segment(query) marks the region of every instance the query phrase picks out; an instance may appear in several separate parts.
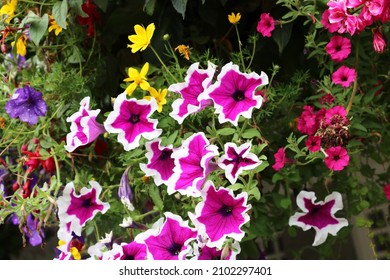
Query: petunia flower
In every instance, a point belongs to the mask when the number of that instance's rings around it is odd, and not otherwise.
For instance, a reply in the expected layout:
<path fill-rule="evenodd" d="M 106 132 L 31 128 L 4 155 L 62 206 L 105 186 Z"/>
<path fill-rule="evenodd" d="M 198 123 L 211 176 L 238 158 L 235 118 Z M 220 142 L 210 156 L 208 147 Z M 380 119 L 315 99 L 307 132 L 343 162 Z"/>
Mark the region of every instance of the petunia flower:
<path fill-rule="evenodd" d="M 23 122 L 25 122 L 31 125 L 37 124 L 39 116 L 45 116 L 47 111 L 47 105 L 42 97 L 42 93 L 29 86 L 25 86 L 22 88 L 18 88 L 12 96 L 10 100 L 6 103 L 5 107 L 5 111 L 9 114 L 11 118 L 19 118 Z"/>
<path fill-rule="evenodd" d="M 316 134 L 315 133 L 319 127 L 319 123 L 317 122 L 317 118 L 315 113 L 313 107 L 305 105 L 303 109 L 303 111 L 299 117 L 297 123 L 297 129 L 302 133 L 310 135 Z"/>
<path fill-rule="evenodd" d="M 257 25 L 257 32 L 261 33 L 263 37 L 271 37 L 271 34 L 272 32 L 275 28 L 275 21 L 273 17 L 268 13 L 263 13 L 260 15 L 260 19 Z"/>
<path fill-rule="evenodd" d="M 123 252 L 123 254 L 120 259 L 123 260 L 145 260 L 147 257 L 147 250 L 146 245 L 141 243 L 137 243 L 136 241 L 132 241 L 131 243 L 123 243 L 121 244 Z"/>
<path fill-rule="evenodd" d="M 139 146 L 139 142 L 142 136 L 147 139 L 151 140 L 157 137 L 162 133 L 162 129 L 156 129 L 158 120 L 149 117 L 157 110 L 157 102 L 153 99 L 149 101 L 145 100 L 138 100 L 133 98 L 129 99 L 126 98 L 126 92 L 124 92 L 115 99 L 114 105 L 114 109 L 108 116 L 104 124 L 104 126 L 109 133 L 118 133 L 118 142 L 122 143 L 126 151 L 132 150 Z"/>
<path fill-rule="evenodd" d="M 326 152 L 326 156 L 324 160 L 325 165 L 330 169 L 336 171 L 340 171 L 344 169 L 349 163 L 349 158 L 350 160 L 348 153 L 346 149 L 340 146 L 336 146 L 338 147 L 331 147 L 327 149 L 326 148 L 325 154 Z"/>
<path fill-rule="evenodd" d="M 346 88 L 348 87 L 355 81 L 356 77 L 356 71 L 355 69 L 344 66 L 340 66 L 332 75 L 332 82 L 335 84 L 341 85 L 341 86 Z"/>
<path fill-rule="evenodd" d="M 238 66 L 231 62 L 222 67 L 221 71 L 217 78 L 216 82 L 208 88 L 206 93 L 214 102 L 214 106 L 218 115 L 219 113 L 218 119 L 220 123 L 230 122 L 237 127 L 238 123 L 238 120 L 240 116 L 247 118 L 251 118 L 253 107 L 258 109 L 261 107 L 263 99 L 261 95 L 256 95 L 255 93 L 257 88 L 268 83 L 268 76 L 263 72 L 261 72 L 261 76 L 254 72 L 249 74 L 240 72 Z"/>
<path fill-rule="evenodd" d="M 199 62 L 193 64 L 188 68 L 185 80 L 185 82 L 170 85 L 168 88 L 168 91 L 172 91 L 181 95 L 181 98 L 176 99 L 173 103 L 172 106 L 173 109 L 169 116 L 173 117 L 180 125 L 188 115 L 195 113 L 202 110 L 205 106 L 213 104 L 208 96 L 203 96 L 204 91 L 211 85 L 215 70 L 215 65 L 211 63 L 208 63 L 208 68 L 204 70 L 205 69 L 199 69 Z"/>
<path fill-rule="evenodd" d="M 129 174 L 128 174 L 131 167 L 132 166 L 130 166 L 126 168 L 121 177 L 120 184 L 118 190 L 118 196 L 120 199 L 123 205 L 127 207 L 128 210 L 133 211 L 134 207 L 132 203 L 133 199 L 133 195 L 130 184 L 129 183 Z"/>
<path fill-rule="evenodd" d="M 150 63 L 146 62 L 139 73 L 137 69 L 131 67 L 129 68 L 128 69 L 128 76 L 130 76 L 122 81 L 128 82 L 132 82 L 125 90 L 128 95 L 130 96 L 135 90 L 138 86 L 142 89 L 147 91 L 150 87 L 150 85 L 147 80 L 146 76 L 149 70 L 149 64 Z"/>
<path fill-rule="evenodd" d="M 71 123 L 70 130 L 66 137 L 66 143 L 65 148 L 68 152 L 72 152 L 79 147 L 87 145 L 92 142 L 96 140 L 99 135 L 105 132 L 104 126 L 96 121 L 96 118 L 100 112 L 100 109 L 94 110 L 90 110 L 90 98 L 89 96 L 82 99 L 80 103 L 80 108 L 78 112 L 76 112 L 67 118 L 67 122 Z"/>
<path fill-rule="evenodd" d="M 291 163 L 293 160 L 289 158 L 286 157 L 285 151 L 286 150 L 282 147 L 278 149 L 278 151 L 274 154 L 275 162 L 272 166 L 272 167 L 275 171 L 279 171 L 280 170 L 284 167 L 286 163 Z"/>
<path fill-rule="evenodd" d="M 321 143 L 321 138 L 319 136 L 309 135 L 305 143 L 306 147 L 307 147 L 309 152 L 315 152 L 320 151 L 321 147 L 320 145 Z"/>
<path fill-rule="evenodd" d="M 250 152 L 252 146 L 250 142 L 242 144 L 239 148 L 235 143 L 228 142 L 230 143 L 225 143 L 224 148 L 225 153 L 218 161 L 218 166 L 224 170 L 225 170 L 225 175 L 231 184 L 233 184 L 237 181 L 238 177 L 243 171 L 248 170 L 252 170 L 258 166 L 262 163 L 255 154 Z"/>
<path fill-rule="evenodd" d="M 173 194 L 176 191 L 184 195 L 193 196 L 195 197 L 200 196 L 200 191 L 208 175 L 212 170 L 213 167 L 210 162 L 218 153 L 218 147 L 210 144 L 204 133 L 200 132 L 201 133 L 196 133 L 183 141 L 181 147 L 175 149 L 171 156 L 174 160 L 175 166 L 173 170 L 174 172 L 171 179 L 166 183 L 168 187 L 167 190 L 169 194 Z"/>
<path fill-rule="evenodd" d="M 298 206 L 303 212 L 298 212 L 289 218 L 289 225 L 292 226 L 294 225 L 300 227 L 305 231 L 314 228 L 315 232 L 316 232 L 314 241 L 312 245 L 316 246 L 320 245 L 326 241 L 328 234 L 335 236 L 340 229 L 348 225 L 348 221 L 344 218 L 336 218 L 335 213 L 343 208 L 342 198 L 341 194 L 337 192 L 333 192 L 324 199 L 326 201 L 315 203 L 316 197 L 314 192 L 301 191 L 297 197 L 296 202 Z"/>
<path fill-rule="evenodd" d="M 344 124 L 348 123 L 347 112 L 343 106 L 339 105 L 326 110 L 324 120 L 325 125 Z"/>
<path fill-rule="evenodd" d="M 384 188 L 383 190 L 386 197 L 390 202 L 390 184 L 387 184 Z"/>
<path fill-rule="evenodd" d="M 243 192 L 235 196 L 231 189 L 219 187 L 217 191 L 212 181 L 207 181 L 201 193 L 202 197 L 202 201 L 198 203 L 195 209 L 195 214 L 189 212 L 189 216 L 200 234 L 208 237 L 206 245 L 210 247 L 216 247 L 217 249 L 221 249 L 227 237 L 230 237 L 237 241 L 241 241 L 245 234 L 241 227 L 250 220 L 249 216 L 246 212 L 251 208 L 251 204 L 247 204 L 247 193 Z"/>
<path fill-rule="evenodd" d="M 332 60 L 336 62 L 340 62 L 344 60 L 348 57 L 351 52 L 351 43 L 350 39 L 338 35 L 334 35 L 326 46 L 326 51 L 330 56 Z"/>
<path fill-rule="evenodd" d="M 186 60 L 189 60 L 190 58 L 190 47 L 185 45 L 178 45 L 174 50 L 179 52 Z"/>
<path fill-rule="evenodd" d="M 239 13 L 236 14 L 232 12 L 232 13 L 228 15 L 228 20 L 231 24 L 235 25 L 236 24 L 240 21 L 241 17 L 241 14 Z"/>
<path fill-rule="evenodd" d="M 161 139 L 157 139 L 150 142 L 145 143 L 147 163 L 148 164 L 140 164 L 140 169 L 149 177 L 153 177 L 155 184 L 158 186 L 162 184 L 166 184 L 171 179 L 175 165 L 174 159 L 172 156 L 173 150 L 173 146 L 169 145 L 166 147 L 161 146 Z"/>
<path fill-rule="evenodd" d="M 233 243 L 226 246 L 221 249 L 217 249 L 216 247 L 210 247 L 203 243 L 203 242 L 207 242 L 207 238 L 205 241 L 201 242 L 198 240 L 199 241 L 194 244 L 194 255 L 193 260 L 236 260 L 236 256 L 241 252 L 240 242 L 235 241 Z"/>
<path fill-rule="evenodd" d="M 154 98 L 155 99 L 158 106 L 157 111 L 158 112 L 162 112 L 162 108 L 167 102 L 166 97 L 167 93 L 167 89 L 161 89 L 157 90 L 153 87 L 149 87 L 148 92 L 149 90 L 150 96 L 145 96 L 144 99 L 149 100 L 152 98 Z"/>
<path fill-rule="evenodd" d="M 40 220 L 36 217 L 35 217 L 30 213 L 27 217 L 26 225 L 23 228 L 24 235 L 26 236 L 28 241 L 31 246 L 36 246 L 40 245 L 44 242 L 45 236 L 45 234 L 42 227 L 39 226 Z"/>
<path fill-rule="evenodd" d="M 386 48 L 386 42 L 382 33 L 378 27 L 374 32 L 373 35 L 373 47 L 375 52 L 379 53 L 383 53 L 385 48 Z"/>
<path fill-rule="evenodd" d="M 131 45 L 127 45 L 128 48 L 131 48 L 132 53 L 135 53 L 140 50 L 141 51 L 145 50 L 149 45 L 153 36 L 154 30 L 155 32 L 155 27 L 154 23 L 152 23 L 148 25 L 146 29 L 142 26 L 138 24 L 134 26 L 134 29 L 136 34 L 128 36 L 128 38 L 132 44 Z"/>
<path fill-rule="evenodd" d="M 163 217 L 161 218 L 154 224 L 152 228 L 145 232 L 137 235 L 135 239 L 136 242 L 145 244 L 147 247 L 147 259 L 160 260 L 181 260 L 185 259 L 187 254 L 191 249 L 189 243 L 197 237 L 197 230 L 188 226 L 188 221 L 184 221 L 181 217 L 170 212 L 165 212 L 165 222 Z"/>
<path fill-rule="evenodd" d="M 80 191 L 80 195 L 76 194 L 75 188 L 73 182 L 68 183 L 63 191 L 63 195 L 59 197 L 57 201 L 58 207 L 58 215 L 61 223 L 66 224 L 70 232 L 74 231 L 77 235 L 81 235 L 81 229 L 86 223 L 88 221 L 94 218 L 97 213 L 101 213 L 104 214 L 110 207 L 109 203 L 102 202 L 99 198 L 102 188 L 98 182 L 94 181 L 90 181 L 91 188 L 83 187 Z"/>
<path fill-rule="evenodd" d="M 10 0 L 0 8 L 0 17 L 3 17 L 3 15 L 6 15 L 4 21 L 9 24 L 13 17 L 14 17 L 18 1 L 16 0 Z"/>

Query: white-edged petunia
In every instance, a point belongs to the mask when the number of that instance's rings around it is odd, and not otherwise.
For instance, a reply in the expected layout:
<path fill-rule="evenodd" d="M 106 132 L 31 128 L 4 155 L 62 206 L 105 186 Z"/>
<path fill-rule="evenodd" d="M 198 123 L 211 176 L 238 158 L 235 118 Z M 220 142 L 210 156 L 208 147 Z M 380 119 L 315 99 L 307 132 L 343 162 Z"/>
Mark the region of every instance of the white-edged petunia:
<path fill-rule="evenodd" d="M 215 70 L 216 66 L 209 62 L 207 69 L 199 69 L 199 63 L 197 62 L 191 65 L 187 71 L 187 74 L 185 78 L 185 82 L 173 84 L 167 90 L 177 93 L 181 95 L 181 98 L 176 99 L 172 105 L 173 110 L 169 115 L 174 118 L 180 125 L 189 114 L 195 113 L 201 110 L 202 108 L 213 104 L 209 98 L 202 98 L 202 93 L 211 85 Z"/>
<path fill-rule="evenodd" d="M 296 202 L 298 206 L 303 212 L 298 212 L 289 218 L 289 225 L 292 226 L 294 225 L 300 227 L 305 231 L 314 228 L 316 233 L 314 241 L 312 245 L 317 246 L 325 242 L 329 233 L 330 235 L 336 236 L 338 231 L 343 227 L 348 226 L 348 221 L 344 218 L 336 218 L 334 214 L 343 208 L 342 195 L 338 192 L 333 192 L 324 199 L 326 200 L 315 203 L 316 197 L 314 192 L 301 191 L 296 198 Z"/>
<path fill-rule="evenodd" d="M 118 142 L 122 143 L 126 151 L 127 151 L 137 148 L 140 144 L 139 142 L 142 136 L 147 139 L 151 140 L 157 137 L 162 133 L 162 129 L 156 129 L 158 120 L 149 117 L 157 110 L 157 102 L 153 99 L 149 100 L 138 100 L 134 98 L 128 99 L 126 97 L 126 92 L 119 95 L 115 100 L 114 105 L 114 109 L 108 116 L 104 124 L 104 126 L 109 133 L 118 133 Z"/>
<path fill-rule="evenodd" d="M 253 72 L 249 74 L 240 72 L 239 67 L 231 62 L 222 67 L 221 71 L 217 78 L 217 81 L 209 87 L 201 97 L 204 98 L 207 96 L 212 99 L 214 103 L 215 111 L 218 115 L 218 119 L 220 123 L 231 122 L 234 126 L 238 126 L 238 121 L 240 116 L 247 118 L 251 118 L 253 108 L 259 109 L 261 107 L 263 100 L 263 96 L 255 94 L 257 87 L 268 84 L 268 77 L 263 71 L 259 76 L 257 73 Z"/>
<path fill-rule="evenodd" d="M 230 237 L 237 241 L 241 241 L 245 234 L 241 227 L 250 220 L 250 218 L 247 212 L 252 206 L 246 202 L 248 197 L 247 193 L 243 192 L 235 196 L 232 190 L 222 187 L 220 187 L 217 191 L 212 181 L 207 181 L 201 193 L 203 200 L 195 207 L 195 214 L 189 213 L 190 218 L 198 230 L 200 234 L 208 237 L 207 246 L 221 249 L 227 237 Z"/>
<path fill-rule="evenodd" d="M 225 154 L 221 156 L 218 162 L 218 166 L 224 170 L 225 170 L 225 175 L 231 184 L 233 184 L 237 181 L 238 177 L 243 171 L 247 170 L 251 170 L 259 166 L 262 162 L 255 154 L 250 152 L 252 146 L 250 142 L 244 143 L 238 147 L 235 143 L 228 142 L 230 143 L 225 143 L 224 148 Z"/>
<path fill-rule="evenodd" d="M 179 148 L 175 149 L 172 155 L 175 161 L 174 173 L 171 180 L 167 181 L 168 193 L 172 194 L 177 191 L 183 195 L 193 196 L 196 197 L 200 196 L 200 191 L 209 173 L 215 168 L 211 160 L 218 155 L 218 147 L 214 145 L 211 145 L 203 132 L 199 132 L 192 135 L 183 141 L 182 144 Z"/>
<path fill-rule="evenodd" d="M 153 177 L 155 184 L 158 186 L 162 184 L 167 184 L 168 180 L 172 177 L 175 164 L 172 156 L 173 150 L 173 146 L 169 145 L 165 147 L 161 145 L 161 139 L 156 139 L 149 142 L 145 143 L 147 163 L 148 164 L 140 163 L 140 169 L 149 177 Z"/>

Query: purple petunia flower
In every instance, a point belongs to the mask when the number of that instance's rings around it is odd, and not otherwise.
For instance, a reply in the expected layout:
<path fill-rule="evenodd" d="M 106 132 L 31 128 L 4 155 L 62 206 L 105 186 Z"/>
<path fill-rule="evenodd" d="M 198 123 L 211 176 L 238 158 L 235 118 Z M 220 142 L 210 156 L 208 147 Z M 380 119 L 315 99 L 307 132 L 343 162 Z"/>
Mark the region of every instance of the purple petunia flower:
<path fill-rule="evenodd" d="M 198 230 L 200 234 L 208 237 L 207 246 L 221 249 L 226 238 L 230 237 L 238 241 L 241 241 L 245 234 L 240 228 L 250 219 L 247 212 L 252 206 L 247 204 L 247 195 L 244 191 L 235 197 L 232 190 L 221 187 L 217 190 L 215 188 L 212 181 L 207 181 L 203 190 L 202 191 L 202 196 L 203 200 L 195 207 L 195 214 L 189 212 L 189 216 Z"/>
<path fill-rule="evenodd" d="M 23 228 L 24 233 L 27 238 L 28 241 L 31 246 L 36 246 L 40 245 L 44 241 L 45 235 L 43 229 L 44 228 L 38 228 L 39 220 L 39 219 L 35 217 L 31 214 L 30 213 L 27 217 L 26 225 Z"/>
<path fill-rule="evenodd" d="M 183 83 L 172 84 L 168 89 L 181 95 L 181 97 L 173 102 L 172 106 L 173 110 L 169 115 L 176 120 L 180 125 L 189 114 L 195 113 L 201 110 L 208 105 L 212 105 L 212 101 L 208 97 L 203 97 L 202 93 L 211 85 L 215 70 L 216 66 L 209 62 L 207 70 L 199 69 L 199 64 L 198 62 L 191 65 L 187 71 L 187 75 Z"/>
<path fill-rule="evenodd" d="M 263 72 L 259 75 L 253 71 L 251 74 L 241 73 L 238 66 L 231 62 L 222 67 L 221 71 L 217 78 L 216 82 L 208 88 L 204 94 L 213 100 L 217 115 L 219 114 L 218 119 L 220 123 L 230 122 L 237 127 L 239 117 L 242 116 L 246 118 L 250 118 L 252 113 L 253 108 L 260 108 L 262 104 L 263 99 L 261 95 L 256 95 L 255 92 L 258 87 L 268 83 L 268 76 Z"/>
<path fill-rule="evenodd" d="M 218 155 L 218 147 L 210 144 L 204 133 L 200 132 L 201 133 L 196 133 L 184 140 L 180 148 L 174 150 L 172 156 L 175 161 L 174 174 L 171 180 L 167 181 L 168 193 L 171 194 L 177 191 L 182 194 L 196 197 L 200 196 L 200 191 L 208 175 L 213 170 L 211 159 Z"/>
<path fill-rule="evenodd" d="M 336 192 L 333 192 L 325 198 L 324 202 L 315 203 L 316 197 L 314 192 L 301 191 L 298 195 L 296 200 L 297 206 L 304 212 L 302 213 L 296 212 L 289 220 L 289 224 L 290 226 L 294 225 L 300 227 L 305 231 L 309 230 L 310 228 L 314 228 L 316 232 L 315 239 L 312 245 L 317 246 L 325 242 L 328 234 L 335 236 L 340 229 L 348 225 L 348 221 L 344 218 L 336 218 L 334 214 L 343 208 L 342 198 L 340 193 Z"/>
<path fill-rule="evenodd" d="M 198 240 L 199 243 L 195 243 L 194 246 L 194 254 L 195 256 L 191 259 L 198 260 L 236 260 L 236 256 L 240 253 L 241 249 L 240 247 L 240 243 L 236 241 L 229 245 L 221 249 L 218 249 L 214 247 L 209 247 Z"/>
<path fill-rule="evenodd" d="M 89 189 L 85 187 L 80 190 L 80 195 L 75 194 L 75 188 L 73 182 L 71 182 L 66 185 L 62 196 L 58 198 L 57 202 L 58 206 L 58 214 L 61 224 L 65 224 L 69 228 L 68 232 L 74 232 L 78 235 L 81 235 L 81 229 L 89 220 L 93 219 L 96 214 L 100 212 L 104 214 L 110 207 L 109 203 L 103 203 L 99 198 L 102 188 L 97 181 L 90 181 L 89 184 L 93 187 Z"/>
<path fill-rule="evenodd" d="M 12 96 L 10 100 L 6 103 L 5 108 L 6 112 L 10 115 L 11 118 L 19 118 L 23 122 L 25 122 L 31 125 L 37 124 L 39 116 L 45 116 L 47 111 L 47 106 L 46 102 L 42 99 L 42 93 L 29 86 L 25 86 L 22 88 L 18 88 Z"/>
<path fill-rule="evenodd" d="M 80 146 L 86 145 L 96 140 L 99 135 L 105 132 L 104 126 L 96 121 L 96 116 L 100 113 L 100 109 L 94 110 L 90 110 L 90 97 L 85 97 L 80 103 L 81 107 L 80 107 L 79 111 L 73 114 L 67 118 L 67 122 L 72 123 L 70 128 L 71 132 L 67 134 L 66 139 L 66 143 L 65 148 L 68 152 L 72 152 Z"/>
<path fill-rule="evenodd" d="M 139 243 L 144 243 L 147 247 L 148 255 L 147 259 L 162 260 L 182 260 L 186 258 L 186 254 L 191 250 L 189 243 L 193 240 L 195 240 L 198 235 L 196 229 L 190 228 L 188 225 L 188 221 L 183 221 L 181 217 L 166 211 L 165 216 L 165 222 L 163 222 L 164 218 L 159 219 L 153 226 L 152 228 L 145 232 L 137 235 L 135 241 Z"/>
<path fill-rule="evenodd" d="M 152 99 L 149 101 L 144 99 L 142 100 L 138 100 L 134 98 L 128 99 L 126 97 L 126 92 L 124 92 L 115 99 L 114 106 L 114 111 L 111 112 L 104 123 L 104 126 L 109 133 L 118 133 L 118 142 L 122 143 L 126 151 L 134 149 L 138 147 L 141 136 L 149 140 L 151 140 L 157 137 L 162 133 L 162 129 L 156 129 L 158 120 L 149 118 L 158 108 L 156 101 Z"/>
<path fill-rule="evenodd" d="M 150 142 L 145 143 L 145 147 L 147 151 L 146 156 L 148 163 L 146 164 L 140 164 L 140 169 L 147 175 L 145 176 L 153 177 L 155 184 L 158 186 L 162 184 L 167 184 L 168 180 L 172 177 L 175 165 L 174 160 L 172 156 L 173 150 L 173 146 L 169 144 L 166 148 L 161 146 L 161 139 L 157 139 Z"/>
<path fill-rule="evenodd" d="M 225 170 L 225 175 L 231 184 L 234 184 L 237 180 L 239 175 L 245 170 L 252 170 L 258 166 L 262 163 L 255 154 L 251 153 L 250 151 L 252 144 L 249 142 L 237 147 L 236 143 L 225 143 L 224 147 L 225 153 L 218 161 L 218 166 Z"/>
<path fill-rule="evenodd" d="M 122 204 L 126 206 L 128 210 L 133 211 L 134 207 L 132 203 L 133 199 L 133 195 L 130 184 L 129 183 L 129 176 L 128 174 L 131 167 L 130 165 L 124 172 L 122 175 L 118 191 L 118 195 L 122 203 Z"/>
<path fill-rule="evenodd" d="M 138 242 L 134 241 L 130 243 L 122 243 L 121 245 L 123 250 L 123 254 L 121 258 L 121 260 L 145 260 L 147 257 L 147 250 L 146 245 L 141 243 L 136 243 Z"/>

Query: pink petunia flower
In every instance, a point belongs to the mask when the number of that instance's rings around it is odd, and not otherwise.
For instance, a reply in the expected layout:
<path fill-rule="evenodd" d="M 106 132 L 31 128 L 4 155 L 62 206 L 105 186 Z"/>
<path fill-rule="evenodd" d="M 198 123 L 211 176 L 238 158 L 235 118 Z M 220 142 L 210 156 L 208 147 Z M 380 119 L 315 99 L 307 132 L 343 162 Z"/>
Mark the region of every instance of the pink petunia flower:
<path fill-rule="evenodd" d="M 273 17 L 268 13 L 263 13 L 260 15 L 260 19 L 257 25 L 257 32 L 261 33 L 263 37 L 271 37 L 271 33 L 275 28 L 275 21 Z"/>
<path fill-rule="evenodd" d="M 340 171 L 344 169 L 349 163 L 350 158 L 348 154 L 346 149 L 340 146 L 336 146 L 338 147 L 332 147 L 328 148 L 325 152 L 326 156 L 324 160 L 325 165 L 330 169 L 336 171 Z"/>
<path fill-rule="evenodd" d="M 347 113 L 344 107 L 340 105 L 336 106 L 335 106 L 327 110 L 326 111 L 324 119 L 324 123 L 325 125 L 344 124 L 349 121 L 348 120 L 347 117 Z"/>
<path fill-rule="evenodd" d="M 121 246 L 122 246 L 123 254 L 120 259 L 123 260 L 145 260 L 147 257 L 147 249 L 145 244 L 139 243 L 135 241 L 133 241 L 129 243 L 122 243 Z"/>
<path fill-rule="evenodd" d="M 309 151 L 312 152 L 316 152 L 320 150 L 321 148 L 320 143 L 321 145 L 321 138 L 318 136 L 309 135 L 307 140 L 305 144 Z"/>
<path fill-rule="evenodd" d="M 158 108 L 156 101 L 152 99 L 149 101 L 144 99 L 142 100 L 138 100 L 134 98 L 128 99 L 126 97 L 127 95 L 125 91 L 119 95 L 115 100 L 114 105 L 114 109 L 108 116 L 104 124 L 104 126 L 109 133 L 118 133 L 118 142 L 122 143 L 126 151 L 134 149 L 138 147 L 141 136 L 149 140 L 151 140 L 157 137 L 162 133 L 162 129 L 156 129 L 158 120 L 150 117 Z"/>
<path fill-rule="evenodd" d="M 289 218 L 289 225 L 301 227 L 305 232 L 313 227 L 316 233 L 314 241 L 312 245 L 316 246 L 320 245 L 326 241 L 328 234 L 336 236 L 338 231 L 343 227 L 348 226 L 348 221 L 344 218 L 336 218 L 334 214 L 343 208 L 342 197 L 340 193 L 334 192 L 327 196 L 324 202 L 315 203 L 316 197 L 314 192 L 301 191 L 296 198 L 296 202 L 298 206 L 303 212 L 298 212 Z"/>
<path fill-rule="evenodd" d="M 216 156 L 218 155 L 218 147 L 210 144 L 204 133 L 200 132 L 193 135 L 183 141 L 181 147 L 173 151 L 172 156 L 175 162 L 174 173 L 171 179 L 166 183 L 168 187 L 167 190 L 169 195 L 177 191 L 182 194 L 195 197 L 200 196 L 200 191 L 208 175 L 213 169 L 210 161 Z"/>
<path fill-rule="evenodd" d="M 341 85 L 341 86 L 346 88 L 350 86 L 355 80 L 357 75 L 355 69 L 346 67 L 347 66 L 340 66 L 332 75 L 332 82 L 335 84 Z"/>
<path fill-rule="evenodd" d="M 286 159 L 285 150 L 282 146 L 282 148 L 279 148 L 277 152 L 274 154 L 275 162 L 273 166 L 272 164 L 272 168 L 276 171 L 278 171 L 282 169 L 285 165 L 287 163 L 291 162 L 291 159 L 287 158 Z"/>
<path fill-rule="evenodd" d="M 334 35 L 326 46 L 326 51 L 330 56 L 332 60 L 336 62 L 340 62 L 344 60 L 348 57 L 351 52 L 351 41 L 347 38 L 338 35 Z"/>
<path fill-rule="evenodd" d="M 188 221 L 184 221 L 180 216 L 167 212 L 165 214 L 166 219 L 160 218 L 152 227 L 152 228 L 143 233 L 136 235 L 135 241 L 146 245 L 147 249 L 147 259 L 156 260 L 181 260 L 185 259 L 190 249 L 189 243 L 197 237 L 197 230 L 188 226 Z"/>
<path fill-rule="evenodd" d="M 373 47 L 375 51 L 375 52 L 379 53 L 383 53 L 385 48 L 386 48 L 386 42 L 383 36 L 383 35 L 379 29 L 375 29 L 373 36 Z"/>
<path fill-rule="evenodd" d="M 205 244 L 206 242 L 207 244 L 207 237 L 206 240 L 199 241 L 198 237 L 198 242 L 194 244 L 194 256 L 191 260 L 236 260 L 236 256 L 240 253 L 241 250 L 240 243 L 236 241 L 229 245 L 222 248 L 223 249 L 218 249 L 215 247 L 210 247 Z"/>
<path fill-rule="evenodd" d="M 169 115 L 176 120 L 180 125 L 188 115 L 198 112 L 207 106 L 212 106 L 212 101 L 206 96 L 202 94 L 207 88 L 211 85 L 215 70 L 216 66 L 209 62 L 207 70 L 199 69 L 199 63 L 195 63 L 191 65 L 187 71 L 185 82 L 181 83 L 173 84 L 167 89 L 170 91 L 175 92 L 181 95 L 181 97 L 173 102 L 172 105 L 173 110 Z"/>
<path fill-rule="evenodd" d="M 173 150 L 173 146 L 169 145 L 166 147 L 161 146 L 161 139 L 157 139 L 146 143 L 145 146 L 147 152 L 146 155 L 148 162 L 147 164 L 140 164 L 140 169 L 144 172 L 147 177 L 153 177 L 155 184 L 158 186 L 162 184 L 166 184 L 173 174 L 173 170 L 175 166 L 174 159 L 172 156 Z"/>
<path fill-rule="evenodd" d="M 217 191 L 212 181 L 207 181 L 203 190 L 202 191 L 202 196 L 203 200 L 195 207 L 195 214 L 189 212 L 189 216 L 198 230 L 199 234 L 209 237 L 208 238 L 206 245 L 210 247 L 216 247 L 217 249 L 221 249 L 227 237 L 230 237 L 237 241 L 241 241 L 245 234 L 241 227 L 250 220 L 249 216 L 246 212 L 251 208 L 251 204 L 247 204 L 247 193 L 243 192 L 234 197 L 233 190 L 221 187 L 219 187 Z"/>
<path fill-rule="evenodd" d="M 336 0 L 332 0 L 327 3 L 329 7 L 329 15 L 328 19 L 329 23 L 337 25 L 337 31 L 339 34 L 348 33 L 353 36 L 358 28 L 361 24 L 358 15 L 354 15 L 350 14 L 345 1 Z"/>
<path fill-rule="evenodd" d="M 312 135 L 316 132 L 319 126 L 319 124 L 317 121 L 317 117 L 315 112 L 314 111 L 313 107 L 305 105 L 303 109 L 303 111 L 298 119 L 297 124 L 297 128 L 300 132 L 305 134 Z"/>
<path fill-rule="evenodd" d="M 250 142 L 238 146 L 234 143 L 225 143 L 224 147 L 225 153 L 218 161 L 218 166 L 224 170 L 225 170 L 225 175 L 231 184 L 233 184 L 237 181 L 238 177 L 243 171 L 248 170 L 252 170 L 258 166 L 262 163 L 255 154 L 251 153 L 250 150 L 252 146 Z"/>
<path fill-rule="evenodd" d="M 216 113 L 219 114 L 218 119 L 220 123 L 231 122 L 234 126 L 238 126 L 238 120 L 240 116 L 247 118 L 251 118 L 253 107 L 258 109 L 261 107 L 263 99 L 261 95 L 256 95 L 255 93 L 257 88 L 268 83 L 268 76 L 263 72 L 259 75 L 253 71 L 251 74 L 241 73 L 238 66 L 231 62 L 222 67 L 221 71 L 217 78 L 217 81 L 206 90 L 205 95 L 208 95 L 214 102 L 214 106 L 216 109 Z"/>

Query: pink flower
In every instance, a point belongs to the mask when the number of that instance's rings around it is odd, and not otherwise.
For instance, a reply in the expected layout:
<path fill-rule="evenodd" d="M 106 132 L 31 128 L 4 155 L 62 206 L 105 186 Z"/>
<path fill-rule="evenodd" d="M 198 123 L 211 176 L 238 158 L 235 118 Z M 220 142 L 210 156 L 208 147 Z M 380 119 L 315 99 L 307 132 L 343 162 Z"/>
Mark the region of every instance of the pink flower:
<path fill-rule="evenodd" d="M 313 107 L 309 106 L 304 106 L 303 111 L 301 115 L 298 119 L 297 126 L 298 131 L 305 134 L 312 135 L 316 132 L 319 126 L 319 125 L 316 120 L 316 115 L 314 112 Z"/>
<path fill-rule="evenodd" d="M 329 104 L 333 103 L 335 99 L 333 95 L 329 93 L 326 93 L 325 95 L 320 98 L 318 99 L 320 100 L 318 100 L 320 104 Z"/>
<path fill-rule="evenodd" d="M 269 15 L 269 13 L 263 13 L 260 15 L 260 19 L 257 25 L 257 31 L 263 35 L 265 37 L 271 37 L 271 33 L 275 28 L 275 21 L 272 16 Z"/>
<path fill-rule="evenodd" d="M 349 156 L 346 149 L 340 146 L 336 146 L 338 147 L 331 147 L 329 148 L 325 151 L 327 156 L 324 160 L 325 163 L 328 168 L 335 171 L 340 171 L 344 169 L 344 167 L 348 165 L 350 157 Z"/>
<path fill-rule="evenodd" d="M 324 120 L 327 125 L 341 124 L 345 124 L 348 120 L 347 117 L 347 113 L 344 107 L 340 105 L 339 106 L 335 106 L 330 109 L 326 111 Z"/>
<path fill-rule="evenodd" d="M 286 163 L 287 163 L 288 159 L 286 157 L 284 148 L 282 147 L 283 148 L 279 148 L 277 152 L 274 154 L 275 162 L 275 164 L 271 167 L 276 171 L 278 171 L 283 168 Z"/>
<path fill-rule="evenodd" d="M 334 84 L 336 84 L 341 85 L 341 86 L 346 88 L 350 86 L 352 82 L 354 82 L 356 78 L 356 71 L 355 69 L 344 66 L 340 66 L 332 75 L 332 80 Z"/>
<path fill-rule="evenodd" d="M 329 21 L 329 17 L 330 13 L 329 10 L 325 10 L 322 15 L 321 22 L 321 23 L 324 27 L 326 29 L 331 33 L 337 32 L 339 28 L 339 24 L 337 23 L 330 23 Z"/>
<path fill-rule="evenodd" d="M 390 201 L 390 184 L 387 184 L 384 188 L 384 193 L 387 199 Z"/>
<path fill-rule="evenodd" d="M 347 58 L 351 52 L 351 41 L 347 38 L 337 35 L 332 37 L 330 41 L 326 46 L 326 52 L 330 55 L 331 59 L 335 61 L 336 62 L 340 62 Z"/>
<path fill-rule="evenodd" d="M 306 144 L 306 146 L 310 152 L 316 152 L 320 150 L 321 146 L 320 147 L 321 140 L 322 139 L 318 136 L 309 135 L 307 140 L 305 144 Z"/>
<path fill-rule="evenodd" d="M 386 42 L 384 39 L 383 35 L 379 29 L 375 29 L 373 36 L 373 47 L 375 51 L 375 52 L 379 53 L 383 53 L 383 52 L 386 47 Z"/>

